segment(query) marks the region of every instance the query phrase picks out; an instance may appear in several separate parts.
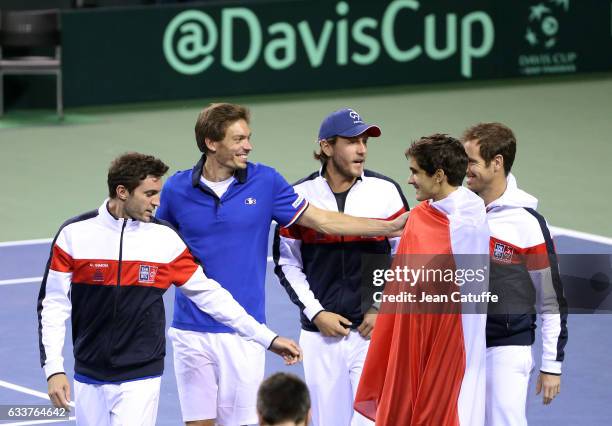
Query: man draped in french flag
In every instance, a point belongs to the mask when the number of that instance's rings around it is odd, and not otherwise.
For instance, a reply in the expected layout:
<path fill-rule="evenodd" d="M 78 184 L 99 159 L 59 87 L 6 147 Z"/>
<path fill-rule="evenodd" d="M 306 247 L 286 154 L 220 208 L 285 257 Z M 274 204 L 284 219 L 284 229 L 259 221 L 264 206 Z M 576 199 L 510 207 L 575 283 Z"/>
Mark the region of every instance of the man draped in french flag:
<path fill-rule="evenodd" d="M 388 426 L 430 425 L 435 426 L 484 426 L 485 409 L 486 361 L 485 331 L 487 303 L 492 302 L 488 290 L 488 262 L 489 232 L 483 200 L 461 186 L 469 160 L 459 140 L 442 134 L 435 134 L 414 142 L 407 151 L 411 173 L 408 183 L 415 187 L 417 200 L 421 202 L 410 214 L 390 273 L 394 278 L 387 281 L 378 318 L 355 399 L 355 409 L 379 425 Z"/>

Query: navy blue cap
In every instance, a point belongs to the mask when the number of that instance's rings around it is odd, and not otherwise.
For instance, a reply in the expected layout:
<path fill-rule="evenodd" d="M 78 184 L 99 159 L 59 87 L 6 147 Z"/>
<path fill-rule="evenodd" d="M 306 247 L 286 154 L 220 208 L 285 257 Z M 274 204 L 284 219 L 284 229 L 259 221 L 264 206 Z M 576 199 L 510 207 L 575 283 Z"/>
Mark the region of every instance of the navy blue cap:
<path fill-rule="evenodd" d="M 335 136 L 350 137 L 357 136 L 365 132 L 372 137 L 379 137 L 381 134 L 381 129 L 376 125 L 365 124 L 361 117 L 355 110 L 348 108 L 343 108 L 328 115 L 323 121 L 320 127 L 318 140 L 327 139 Z"/>

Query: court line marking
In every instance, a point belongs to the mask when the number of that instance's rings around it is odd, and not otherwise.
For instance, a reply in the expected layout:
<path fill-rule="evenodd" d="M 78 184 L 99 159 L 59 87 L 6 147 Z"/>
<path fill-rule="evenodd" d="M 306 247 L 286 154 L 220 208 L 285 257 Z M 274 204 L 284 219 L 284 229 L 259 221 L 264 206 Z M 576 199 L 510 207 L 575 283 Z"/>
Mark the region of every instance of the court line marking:
<path fill-rule="evenodd" d="M 26 278 L 12 279 L 0 280 L 0 286 L 31 283 L 39 283 L 42 281 L 43 277 L 41 276 L 39 277 L 30 277 Z"/>
<path fill-rule="evenodd" d="M 2 380 L 0 380 L 0 387 L 2 387 L 19 392 L 23 393 L 43 399 L 50 401 L 48 394 L 23 386 L 12 383 Z M 74 407 L 74 402 L 72 401 L 68 404 L 72 407 Z"/>
<path fill-rule="evenodd" d="M 47 238 L 43 239 L 34 239 L 26 240 L 10 241 L 0 242 L 0 247 L 24 246 L 29 245 L 38 245 L 51 243 L 54 240 L 51 238 Z"/>
<path fill-rule="evenodd" d="M 4 381 L 0 379 L 0 386 L 5 388 L 19 392 L 38 397 L 43 399 L 50 400 L 49 396 L 45 393 L 19 385 Z"/>
<path fill-rule="evenodd" d="M 612 245 L 612 238 L 607 237 L 575 230 L 553 226 L 549 226 L 550 231 L 553 233 L 553 236 L 567 236 L 589 241 L 594 242 L 600 243 L 608 245 Z"/>

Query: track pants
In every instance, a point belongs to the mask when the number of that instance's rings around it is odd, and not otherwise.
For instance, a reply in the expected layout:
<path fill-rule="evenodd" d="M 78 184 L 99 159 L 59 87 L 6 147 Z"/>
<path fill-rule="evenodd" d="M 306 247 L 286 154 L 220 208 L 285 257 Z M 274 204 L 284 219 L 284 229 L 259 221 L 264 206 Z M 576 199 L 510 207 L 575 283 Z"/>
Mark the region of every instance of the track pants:
<path fill-rule="evenodd" d="M 369 341 L 361 337 L 357 331 L 352 330 L 347 337 L 324 337 L 321 333 L 302 330 L 300 337 L 300 345 L 304 352 L 304 365 L 305 379 L 310 391 L 312 404 L 312 426 L 370 426 L 374 423 L 353 410 L 354 398 L 369 345 Z"/>
<path fill-rule="evenodd" d="M 161 377 L 151 378 L 126 382 L 118 384 L 104 384 L 100 385 L 88 384 L 74 380 L 76 424 L 80 426 L 154 426 L 156 421 L 160 389 Z"/>
<path fill-rule="evenodd" d="M 486 426 L 527 426 L 526 409 L 526 401 L 530 375 L 533 368 L 533 361 L 531 346 L 500 346 L 487 348 L 487 378 L 486 401 Z"/>

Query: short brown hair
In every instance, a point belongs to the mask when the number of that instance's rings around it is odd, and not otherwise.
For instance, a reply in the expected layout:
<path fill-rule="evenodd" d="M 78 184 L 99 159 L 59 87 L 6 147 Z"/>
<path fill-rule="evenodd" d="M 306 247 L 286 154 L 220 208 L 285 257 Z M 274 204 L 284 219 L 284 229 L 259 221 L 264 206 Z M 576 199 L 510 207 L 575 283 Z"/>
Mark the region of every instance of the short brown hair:
<path fill-rule="evenodd" d="M 249 123 L 250 115 L 249 109 L 241 105 L 226 103 L 212 103 L 200 112 L 197 119 L 195 127 L 195 135 L 197 146 L 202 153 L 206 153 L 208 150 L 205 143 L 205 139 L 207 138 L 213 141 L 220 141 L 224 139 L 227 128 L 236 121 L 242 119 Z"/>
<path fill-rule="evenodd" d="M 313 154 L 314 159 L 319 161 L 323 166 L 329 159 L 329 157 L 325 154 L 321 148 L 319 148 L 319 151 L 314 151 Z M 337 140 L 337 136 L 335 136 L 330 138 L 324 139 L 328 143 L 333 146 L 336 142 Z M 320 146 L 320 143 L 324 140 L 322 140 L 318 142 Z"/>
<path fill-rule="evenodd" d="M 160 160 L 151 155 L 147 155 L 135 152 L 128 152 L 116 158 L 112 161 L 108 171 L 107 180 L 110 199 L 117 197 L 116 189 L 119 185 L 123 185 L 130 193 L 145 179 L 149 176 L 160 178 L 168 171 L 169 167 Z"/>
<path fill-rule="evenodd" d="M 462 142 L 477 140 L 481 156 L 484 160 L 487 167 L 496 155 L 502 155 L 504 162 L 504 170 L 506 177 L 510 172 L 515 158 L 516 150 L 516 141 L 514 133 L 509 127 L 497 122 L 479 123 L 468 128 L 464 133 L 462 137 Z"/>
<path fill-rule="evenodd" d="M 447 178 L 449 184 L 453 186 L 461 186 L 466 173 L 468 161 L 467 155 L 461 143 L 456 139 L 445 134 L 433 134 L 433 135 L 421 138 L 417 141 L 413 142 L 406 152 L 406 157 L 413 157 L 419 166 L 426 172 L 428 176 L 432 176 L 439 169 L 443 170 Z"/>

